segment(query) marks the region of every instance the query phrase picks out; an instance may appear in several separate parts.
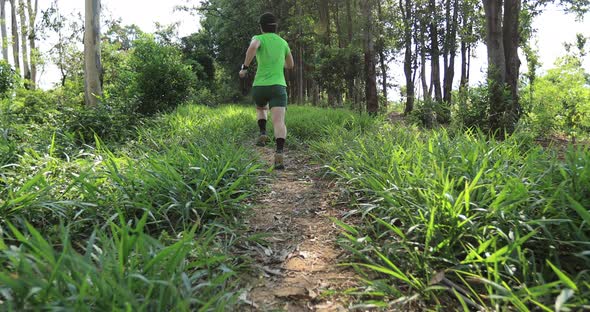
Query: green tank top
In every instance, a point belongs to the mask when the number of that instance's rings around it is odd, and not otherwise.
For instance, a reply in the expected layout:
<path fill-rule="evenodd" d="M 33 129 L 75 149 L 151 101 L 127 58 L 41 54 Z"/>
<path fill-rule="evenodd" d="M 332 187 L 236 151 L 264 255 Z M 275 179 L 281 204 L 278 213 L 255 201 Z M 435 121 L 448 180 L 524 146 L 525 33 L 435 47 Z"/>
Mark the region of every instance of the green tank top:
<path fill-rule="evenodd" d="M 268 86 L 277 85 L 286 86 L 284 74 L 285 57 L 290 53 L 290 49 L 286 41 L 276 34 L 272 33 L 266 33 L 255 36 L 251 39 L 261 42 L 256 54 L 257 66 L 257 70 L 253 85 L 254 86 Z"/>

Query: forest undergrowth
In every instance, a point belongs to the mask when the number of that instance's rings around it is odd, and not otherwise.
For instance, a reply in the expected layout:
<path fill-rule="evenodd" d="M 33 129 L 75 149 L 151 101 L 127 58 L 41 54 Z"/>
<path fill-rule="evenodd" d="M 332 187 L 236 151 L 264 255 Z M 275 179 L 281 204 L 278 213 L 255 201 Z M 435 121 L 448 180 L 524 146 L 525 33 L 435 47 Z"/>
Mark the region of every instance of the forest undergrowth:
<path fill-rule="evenodd" d="M 0 161 L 0 304 L 5 310 L 69 309 L 79 311 L 128 310 L 202 311 L 231 309 L 240 301 L 239 273 L 249 270 L 249 259 L 232 255 L 230 249 L 249 237 L 238 236 L 250 207 L 246 204 L 271 171 L 249 147 L 257 130 L 252 107 L 240 106 L 208 107 L 184 104 L 171 113 L 140 121 L 123 138 L 112 141 L 95 137 L 93 143 L 55 127 L 2 115 Z M 587 146 L 570 147 L 562 158 L 521 131 L 503 141 L 495 141 L 480 133 L 456 130 L 425 130 L 340 110 L 293 106 L 288 110 L 289 150 L 312 153 L 316 162 L 325 165 L 324 174 L 338 183 L 343 198 L 354 207 L 343 220 L 333 220 L 341 229 L 340 245 L 350 253 L 344 264 L 354 267 L 361 275 L 366 286 L 350 292 L 357 298 L 362 298 L 362 306 L 386 309 L 421 308 L 432 310 L 552 310 L 588 308 L 589 284 L 590 158 Z"/>

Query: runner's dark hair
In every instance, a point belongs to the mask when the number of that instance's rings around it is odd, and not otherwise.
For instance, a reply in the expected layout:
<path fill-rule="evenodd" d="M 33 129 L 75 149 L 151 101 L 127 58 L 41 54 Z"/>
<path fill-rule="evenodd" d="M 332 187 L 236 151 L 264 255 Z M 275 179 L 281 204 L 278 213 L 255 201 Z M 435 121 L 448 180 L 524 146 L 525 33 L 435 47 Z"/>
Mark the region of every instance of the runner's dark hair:
<path fill-rule="evenodd" d="M 276 19 L 275 15 L 269 12 L 265 12 L 267 13 L 262 14 L 259 19 L 259 23 L 261 27 L 263 32 L 268 33 L 275 33 L 277 32 L 278 24 L 277 17 Z"/>

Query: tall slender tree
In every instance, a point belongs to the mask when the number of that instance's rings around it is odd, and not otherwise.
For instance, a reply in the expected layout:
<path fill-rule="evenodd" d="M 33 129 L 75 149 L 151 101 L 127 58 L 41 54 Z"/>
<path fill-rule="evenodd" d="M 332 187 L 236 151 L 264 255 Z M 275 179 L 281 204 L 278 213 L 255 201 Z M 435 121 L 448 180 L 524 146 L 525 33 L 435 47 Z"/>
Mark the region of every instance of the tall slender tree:
<path fill-rule="evenodd" d="M 4 60 L 8 63 L 9 62 L 8 49 L 8 37 L 6 23 L 6 0 L 0 0 L 0 26 L 2 50 L 2 56 Z"/>
<path fill-rule="evenodd" d="M 457 49 L 457 32 L 458 24 L 459 0 L 446 0 L 446 30 L 444 44 L 444 58 L 443 93 L 443 101 L 449 105 L 451 104 L 452 98 L 452 88 L 455 72 L 455 60 Z"/>
<path fill-rule="evenodd" d="M 19 73 L 21 72 L 20 61 L 19 39 L 18 34 L 18 30 L 17 13 L 16 15 L 17 9 L 17 0 L 10 0 L 11 6 L 11 19 L 12 41 L 12 45 L 14 64 L 15 69 Z"/>
<path fill-rule="evenodd" d="M 377 92 L 376 71 L 375 51 L 374 38 L 374 33 L 373 29 L 374 25 L 373 11 L 374 5 L 374 0 L 363 1 L 363 12 L 366 18 L 366 22 L 364 32 L 365 76 L 365 90 L 367 110 L 368 114 L 376 114 L 379 109 Z"/>
<path fill-rule="evenodd" d="M 440 76 L 440 57 L 438 19 L 438 7 L 435 0 L 429 0 L 429 9 L 431 16 L 430 25 L 431 47 L 430 51 L 431 59 L 431 81 L 433 85 L 435 98 L 438 103 L 442 102 L 442 90 Z"/>
<path fill-rule="evenodd" d="M 402 13 L 404 40 L 403 39 L 405 49 L 404 58 L 404 71 L 406 82 L 406 103 L 404 113 L 407 115 L 413 110 L 415 97 L 412 60 L 412 30 L 413 6 L 411 0 L 399 0 L 400 13 Z"/>
<path fill-rule="evenodd" d="M 85 0 L 85 33 L 84 37 L 85 89 L 85 102 L 88 107 L 96 107 L 99 102 L 99 98 L 102 94 L 102 71 L 100 43 L 100 20 L 101 0 Z"/>
<path fill-rule="evenodd" d="M 30 59 L 31 81 L 31 87 L 34 88 L 36 87 L 37 79 L 37 65 L 39 58 L 39 53 L 36 46 L 37 35 L 36 30 L 36 21 L 38 10 L 38 0 L 35 0 L 34 5 L 31 0 L 28 0 L 27 9 L 28 9 L 29 25 L 29 37 Z"/>
<path fill-rule="evenodd" d="M 378 32 L 376 45 L 379 57 L 379 64 L 381 73 L 382 81 L 382 93 L 385 100 L 383 104 L 387 105 L 388 91 L 388 70 L 386 52 L 386 45 L 384 24 L 384 17 L 382 5 L 382 1 L 378 1 L 377 7 L 378 11 L 378 24 L 381 25 Z"/>
<path fill-rule="evenodd" d="M 25 87 L 30 88 L 31 71 L 30 70 L 28 48 L 28 26 L 26 12 L 27 11 L 26 6 L 26 2 L 23 0 L 19 0 L 18 13 L 20 18 L 21 42 L 21 50 L 23 62 L 23 73 L 25 81 Z"/>

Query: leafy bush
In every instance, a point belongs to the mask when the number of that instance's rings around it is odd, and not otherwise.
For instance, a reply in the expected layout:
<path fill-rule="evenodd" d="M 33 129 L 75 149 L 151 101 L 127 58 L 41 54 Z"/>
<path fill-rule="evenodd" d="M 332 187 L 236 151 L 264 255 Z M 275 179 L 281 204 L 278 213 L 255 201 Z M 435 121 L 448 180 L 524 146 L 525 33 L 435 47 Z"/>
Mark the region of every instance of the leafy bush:
<path fill-rule="evenodd" d="M 182 63 L 182 54 L 179 49 L 173 46 L 159 44 L 152 36 L 144 35 L 134 43 L 134 48 L 129 63 L 130 69 L 135 75 L 133 83 L 133 94 L 137 97 L 136 110 L 139 114 L 152 115 L 158 112 L 170 111 L 185 101 L 190 94 L 191 89 L 195 87 L 196 79 L 189 65 Z"/>
<path fill-rule="evenodd" d="M 0 60 L 0 97 L 4 97 L 8 95 L 13 90 L 16 83 L 16 76 L 14 71 L 10 65 L 5 60 Z"/>
<path fill-rule="evenodd" d="M 541 135 L 546 135 L 557 132 L 575 136 L 581 132 L 590 131 L 590 78 L 581 65 L 570 57 L 566 56 L 556 62 L 557 67 L 548 71 L 546 75 L 536 79 L 533 92 L 528 94 L 524 98 L 528 105 L 528 116 L 526 120 L 532 130 Z"/>
<path fill-rule="evenodd" d="M 481 124 L 486 120 L 488 120 L 489 92 L 487 85 L 483 85 L 473 88 L 469 88 L 462 93 L 458 94 L 457 106 L 455 104 L 453 115 L 455 116 L 454 121 L 459 124 L 460 127 L 469 128 L 474 128 L 487 129 L 487 125 Z"/>
<path fill-rule="evenodd" d="M 210 106 L 216 106 L 220 104 L 220 96 L 210 91 L 210 89 L 206 88 L 202 88 L 198 90 L 194 92 L 194 93 L 191 97 L 191 102 L 203 105 Z"/>

